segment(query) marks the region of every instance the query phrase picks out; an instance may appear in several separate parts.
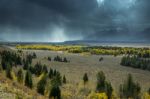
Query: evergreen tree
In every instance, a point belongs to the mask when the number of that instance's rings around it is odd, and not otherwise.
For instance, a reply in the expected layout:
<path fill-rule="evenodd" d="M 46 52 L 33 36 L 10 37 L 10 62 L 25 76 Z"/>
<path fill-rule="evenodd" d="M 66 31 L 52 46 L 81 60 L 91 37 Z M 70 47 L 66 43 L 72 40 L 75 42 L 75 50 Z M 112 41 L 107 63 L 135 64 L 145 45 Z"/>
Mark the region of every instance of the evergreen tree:
<path fill-rule="evenodd" d="M 98 73 L 97 76 L 97 84 L 96 91 L 99 92 L 105 92 L 107 94 L 108 98 L 109 99 L 111 99 L 112 94 L 113 90 L 111 83 L 110 83 L 105 80 L 106 78 L 103 72 L 102 71 Z"/>
<path fill-rule="evenodd" d="M 99 92 L 104 92 L 105 90 L 105 76 L 103 72 L 102 71 L 98 73 L 97 76 L 97 84 L 96 91 Z"/>
<path fill-rule="evenodd" d="M 53 76 L 56 76 L 57 73 L 56 68 L 53 72 Z"/>
<path fill-rule="evenodd" d="M 86 72 L 83 77 L 84 85 L 88 82 L 88 76 Z"/>
<path fill-rule="evenodd" d="M 48 57 L 48 60 L 51 61 L 52 60 L 51 57 Z"/>
<path fill-rule="evenodd" d="M 25 78 L 25 86 L 26 86 L 32 89 L 33 85 L 32 79 L 32 75 L 30 71 L 28 70 L 27 70 Z"/>
<path fill-rule="evenodd" d="M 68 62 L 67 58 L 65 57 L 63 61 L 64 62 Z"/>
<path fill-rule="evenodd" d="M 49 73 L 49 78 L 51 79 L 53 76 L 53 69 L 50 68 Z"/>
<path fill-rule="evenodd" d="M 148 90 L 148 94 L 150 95 L 150 87 Z"/>
<path fill-rule="evenodd" d="M 7 63 L 2 57 L 1 63 L 3 70 L 5 70 L 7 65 Z"/>
<path fill-rule="evenodd" d="M 38 76 L 41 75 L 43 67 L 42 67 L 41 63 L 37 63 L 34 67 L 35 72 L 35 76 L 36 75 Z"/>
<path fill-rule="evenodd" d="M 59 85 L 60 87 L 62 83 L 61 78 L 61 76 L 59 72 L 56 71 L 56 76 L 53 77 L 51 81 L 51 85 L 52 87 L 49 94 L 49 98 L 51 99 L 52 98 L 57 99 L 61 99 L 61 91 L 59 87 Z"/>
<path fill-rule="evenodd" d="M 29 65 L 30 63 L 31 65 L 32 61 L 33 56 L 29 54 L 28 56 L 27 54 L 26 60 Z"/>
<path fill-rule="evenodd" d="M 111 83 L 106 82 L 106 93 L 108 97 L 108 99 L 111 99 L 112 94 L 113 90 Z"/>
<path fill-rule="evenodd" d="M 63 83 L 66 84 L 67 82 L 66 83 L 66 78 L 64 74 L 63 79 Z"/>
<path fill-rule="evenodd" d="M 141 89 L 139 84 L 134 82 L 131 74 L 129 74 L 127 80 L 124 84 L 120 86 L 120 94 L 121 98 L 128 98 L 126 99 L 130 98 L 139 99 L 140 98 L 139 94 L 140 94 Z"/>
<path fill-rule="evenodd" d="M 20 56 L 17 56 L 16 59 L 16 65 L 22 65 L 22 60 Z"/>
<path fill-rule="evenodd" d="M 51 91 L 50 89 L 49 99 L 61 99 L 61 91 L 59 87 L 57 86 L 52 86 Z"/>
<path fill-rule="evenodd" d="M 101 62 L 103 59 L 103 57 L 100 57 L 99 61 Z"/>
<path fill-rule="evenodd" d="M 17 74 L 17 79 L 19 83 L 23 83 L 24 75 L 23 76 L 23 71 L 24 70 L 20 69 Z"/>
<path fill-rule="evenodd" d="M 29 68 L 29 64 L 28 61 L 25 61 L 25 63 L 23 69 L 26 70 Z"/>
<path fill-rule="evenodd" d="M 33 75 L 35 72 L 35 70 L 33 66 L 29 66 L 29 70 Z"/>
<path fill-rule="evenodd" d="M 1 64 L 0 65 L 0 73 L 3 69 L 3 68 Z"/>
<path fill-rule="evenodd" d="M 59 72 L 58 73 L 57 71 L 56 76 L 53 77 L 51 81 L 52 85 L 55 86 L 61 86 L 62 84 L 62 78 Z"/>
<path fill-rule="evenodd" d="M 34 51 L 32 58 L 37 58 L 37 56 L 35 52 Z"/>
<path fill-rule="evenodd" d="M 48 70 L 46 65 L 44 65 L 43 68 L 42 72 L 44 73 L 48 73 Z"/>
<path fill-rule="evenodd" d="M 10 78 L 8 79 L 13 79 L 11 72 L 12 72 L 12 67 L 9 65 L 7 65 L 6 70 L 6 77 Z"/>
<path fill-rule="evenodd" d="M 43 95 L 44 95 L 46 85 L 47 81 L 47 75 L 44 75 L 40 81 L 38 82 L 37 87 L 37 92 Z"/>

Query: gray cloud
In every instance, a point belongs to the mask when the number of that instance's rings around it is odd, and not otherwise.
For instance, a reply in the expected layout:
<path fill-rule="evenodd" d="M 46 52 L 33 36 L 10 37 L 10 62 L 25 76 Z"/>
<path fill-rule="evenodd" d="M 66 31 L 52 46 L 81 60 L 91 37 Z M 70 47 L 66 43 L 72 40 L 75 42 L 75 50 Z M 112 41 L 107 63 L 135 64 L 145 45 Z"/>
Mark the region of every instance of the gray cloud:
<path fill-rule="evenodd" d="M 150 24 L 150 0 L 103 0 L 103 2 L 99 2 L 99 4 L 97 0 L 0 0 L 0 35 L 1 39 L 5 40 L 14 41 L 59 41 L 84 39 L 89 40 L 100 40 L 102 41 L 107 40 L 112 41 L 119 40 L 127 41 L 131 40 L 140 41 L 149 41 L 150 35 L 150 30 L 149 32 Z"/>

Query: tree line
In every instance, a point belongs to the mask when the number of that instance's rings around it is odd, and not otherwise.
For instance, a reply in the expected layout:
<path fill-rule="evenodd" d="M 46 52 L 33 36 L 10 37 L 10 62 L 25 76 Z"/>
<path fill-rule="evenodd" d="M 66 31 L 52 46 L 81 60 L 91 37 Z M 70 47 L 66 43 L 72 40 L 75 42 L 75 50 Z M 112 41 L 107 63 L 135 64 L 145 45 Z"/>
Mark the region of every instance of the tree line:
<path fill-rule="evenodd" d="M 150 72 L 150 60 L 146 58 L 142 58 L 138 56 L 134 56 L 136 55 L 132 56 L 126 55 L 128 56 L 124 56 L 122 59 L 120 64 L 123 66 L 126 66 L 136 68 L 145 70 L 149 70 Z"/>
<path fill-rule="evenodd" d="M 18 83 L 23 84 L 28 87 L 28 88 L 33 89 L 33 76 L 31 75 L 34 75 L 38 77 L 41 75 L 43 75 L 42 77 L 37 84 L 36 88 L 38 93 L 42 95 L 46 94 L 45 93 L 47 82 L 49 79 L 51 82 L 51 86 L 52 86 L 49 92 L 49 98 L 51 99 L 53 97 L 55 99 L 60 99 L 61 97 L 61 92 L 60 87 L 62 84 L 66 84 L 67 82 L 65 75 L 62 77 L 59 71 L 52 69 L 48 70 L 48 69 L 46 65 L 43 65 L 39 62 L 34 65 L 36 66 L 32 66 L 32 59 L 35 58 L 36 58 L 36 54 L 28 54 L 25 59 L 24 57 L 23 60 L 17 53 L 8 51 L 4 51 L 0 53 L 2 61 L 0 66 L 1 66 L 0 70 L 4 70 L 6 73 L 6 77 L 12 80 L 13 80 L 12 69 L 13 65 L 16 66 L 20 66 L 20 68 L 17 73 L 16 75 Z"/>
<path fill-rule="evenodd" d="M 142 48 L 126 47 L 119 47 L 103 46 L 81 46 L 77 45 L 79 46 L 75 45 L 17 45 L 16 48 L 21 49 L 36 49 L 45 50 L 60 51 L 66 51 L 70 53 L 87 53 L 99 55 L 115 55 L 113 56 L 122 55 L 136 55 L 140 57 L 146 58 L 150 58 L 150 48 Z"/>
<path fill-rule="evenodd" d="M 141 87 L 139 83 L 134 81 L 134 80 L 131 74 L 128 74 L 127 79 L 122 83 L 124 84 L 120 84 L 119 93 L 119 95 L 120 99 L 141 99 Z M 100 93 L 106 93 L 108 99 L 113 99 L 113 94 L 114 90 L 110 82 L 106 81 L 106 77 L 103 71 L 101 71 L 97 73 L 97 80 L 95 92 Z M 83 80 L 84 84 L 87 84 L 89 80 L 87 73 L 85 73 L 83 77 Z M 147 91 L 147 92 L 150 96 L 150 87 Z"/>

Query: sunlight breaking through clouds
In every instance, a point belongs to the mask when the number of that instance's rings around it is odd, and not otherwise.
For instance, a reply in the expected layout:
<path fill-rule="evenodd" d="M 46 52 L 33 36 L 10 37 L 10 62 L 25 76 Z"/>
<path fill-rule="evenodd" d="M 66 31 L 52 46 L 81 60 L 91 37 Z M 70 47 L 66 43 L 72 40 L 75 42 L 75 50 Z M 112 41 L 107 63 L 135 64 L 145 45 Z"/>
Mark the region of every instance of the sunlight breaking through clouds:
<path fill-rule="evenodd" d="M 104 0 L 97 0 L 98 5 L 99 7 L 102 3 L 103 5 Z"/>

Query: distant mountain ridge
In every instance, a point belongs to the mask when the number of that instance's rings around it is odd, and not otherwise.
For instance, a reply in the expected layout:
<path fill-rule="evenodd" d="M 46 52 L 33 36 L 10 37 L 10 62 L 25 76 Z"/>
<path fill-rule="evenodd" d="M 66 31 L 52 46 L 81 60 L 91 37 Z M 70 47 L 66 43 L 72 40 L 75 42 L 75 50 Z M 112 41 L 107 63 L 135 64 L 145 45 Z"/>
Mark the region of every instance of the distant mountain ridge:
<path fill-rule="evenodd" d="M 66 44 L 70 44 L 75 43 L 75 44 L 82 43 L 150 43 L 150 42 L 144 41 L 106 41 L 92 40 L 75 40 L 73 41 L 67 41 L 63 42 Z"/>

